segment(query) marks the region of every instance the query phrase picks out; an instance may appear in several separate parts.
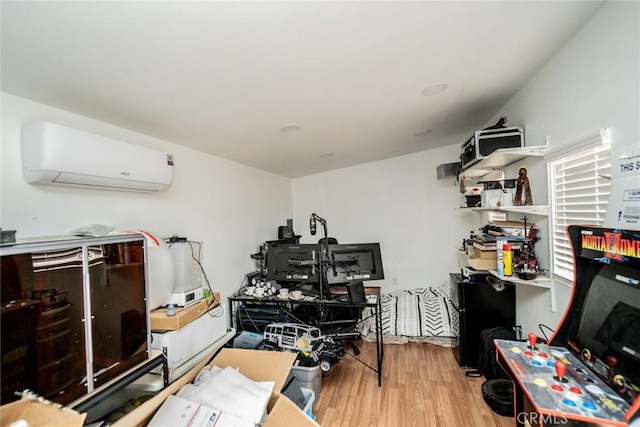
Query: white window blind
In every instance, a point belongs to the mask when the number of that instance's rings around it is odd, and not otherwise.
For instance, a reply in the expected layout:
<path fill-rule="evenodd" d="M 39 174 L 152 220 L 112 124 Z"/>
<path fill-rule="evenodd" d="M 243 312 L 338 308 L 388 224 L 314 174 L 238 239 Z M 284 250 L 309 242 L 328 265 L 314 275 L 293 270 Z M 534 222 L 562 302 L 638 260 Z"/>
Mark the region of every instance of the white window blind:
<path fill-rule="evenodd" d="M 570 243 L 566 233 L 566 226 L 573 224 L 603 225 L 605 219 L 610 191 L 611 162 L 610 155 L 610 146 L 608 138 L 600 138 L 598 144 L 594 146 L 593 141 L 585 141 L 581 144 L 570 144 L 576 148 L 572 151 L 564 149 L 561 155 L 555 155 L 548 165 L 550 189 L 551 213 L 551 239 L 552 265 L 554 274 L 571 281 L 573 280 L 573 259 Z"/>

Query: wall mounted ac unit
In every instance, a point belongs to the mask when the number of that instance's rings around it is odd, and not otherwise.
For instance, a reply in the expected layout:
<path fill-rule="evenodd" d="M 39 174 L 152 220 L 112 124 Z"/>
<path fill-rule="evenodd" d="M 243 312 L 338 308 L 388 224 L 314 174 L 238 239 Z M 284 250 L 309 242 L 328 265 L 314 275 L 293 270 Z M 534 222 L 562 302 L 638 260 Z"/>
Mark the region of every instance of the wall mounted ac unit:
<path fill-rule="evenodd" d="M 23 175 L 28 183 L 37 184 L 90 187 L 98 189 L 155 192 L 165 191 L 172 184 L 174 171 L 172 155 L 159 151 L 47 122 L 31 122 L 23 125 L 22 140 Z"/>

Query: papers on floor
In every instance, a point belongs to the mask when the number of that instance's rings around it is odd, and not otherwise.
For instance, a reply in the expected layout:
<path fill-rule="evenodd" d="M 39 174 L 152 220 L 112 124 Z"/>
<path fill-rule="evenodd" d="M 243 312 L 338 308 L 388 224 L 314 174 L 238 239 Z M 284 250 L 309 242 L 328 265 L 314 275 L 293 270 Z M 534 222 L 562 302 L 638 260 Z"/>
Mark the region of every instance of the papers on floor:
<path fill-rule="evenodd" d="M 274 386 L 274 382 L 257 382 L 248 378 L 233 368 L 229 367 L 222 369 L 215 367 L 211 369 L 207 368 L 197 378 L 196 385 L 190 384 L 185 385 L 175 396 L 169 396 L 154 417 L 149 425 L 155 427 L 173 426 L 188 427 L 227 427 L 231 426 L 244 427 L 251 427 L 260 424 L 266 413 L 267 406 Z"/>
<path fill-rule="evenodd" d="M 201 404 L 190 401 L 174 395 L 170 395 L 159 409 L 148 425 L 148 427 L 229 427 L 252 427 L 255 425 L 249 421 L 238 418 Z"/>

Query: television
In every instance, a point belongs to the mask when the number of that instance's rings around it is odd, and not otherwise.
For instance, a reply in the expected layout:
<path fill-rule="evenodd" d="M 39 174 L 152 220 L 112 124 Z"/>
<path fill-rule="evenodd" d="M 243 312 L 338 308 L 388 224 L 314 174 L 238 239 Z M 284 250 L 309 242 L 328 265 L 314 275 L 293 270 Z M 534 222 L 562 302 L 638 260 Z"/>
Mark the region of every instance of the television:
<path fill-rule="evenodd" d="M 640 246 L 640 232 L 589 227 L 570 226 L 569 231 L 574 251 L 574 279 L 573 293 L 565 318 L 552 338 L 550 344 L 569 348 L 585 365 L 630 404 L 638 397 L 640 385 L 640 254 L 637 250 Z"/>
<path fill-rule="evenodd" d="M 320 255 L 320 246 L 317 244 L 296 244 L 286 243 L 269 245 L 266 256 L 266 279 L 281 282 L 312 283 L 319 283 L 319 270 L 318 263 Z"/>
<path fill-rule="evenodd" d="M 328 245 L 326 274 L 327 284 L 344 284 L 359 280 L 379 280 L 384 279 L 384 274 L 379 243 L 360 243 L 356 244 L 334 244 Z"/>

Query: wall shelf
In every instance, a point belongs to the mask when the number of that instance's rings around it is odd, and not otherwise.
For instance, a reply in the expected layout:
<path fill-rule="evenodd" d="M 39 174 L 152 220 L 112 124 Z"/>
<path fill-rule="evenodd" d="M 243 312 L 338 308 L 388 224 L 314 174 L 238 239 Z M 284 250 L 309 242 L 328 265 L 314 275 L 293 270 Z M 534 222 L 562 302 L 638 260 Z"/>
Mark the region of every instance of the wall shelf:
<path fill-rule="evenodd" d="M 519 213 L 531 215 L 548 216 L 549 212 L 549 205 L 531 205 L 529 206 L 513 206 L 491 207 L 474 207 L 460 208 L 461 211 L 470 212 L 480 212 L 493 211 L 498 212 Z"/>
<path fill-rule="evenodd" d="M 507 282 L 513 283 L 517 285 L 526 285 L 544 288 L 549 289 L 551 286 L 551 280 L 548 276 L 540 275 L 535 279 L 531 280 L 524 280 L 517 277 L 517 275 L 510 276 L 506 276 L 500 275 L 494 270 L 488 270 L 491 274 L 502 281 Z"/>
<path fill-rule="evenodd" d="M 481 160 L 461 172 L 465 180 L 474 180 L 478 181 L 494 179 L 504 179 L 503 168 L 528 157 L 543 157 L 549 149 L 548 143 L 544 145 L 515 148 L 505 148 L 496 150 Z M 460 207 L 459 211 L 480 213 L 489 212 L 496 212 L 508 214 L 520 214 L 533 217 L 532 224 L 549 216 L 549 205 L 534 205 L 532 206 L 511 206 L 489 207 Z M 525 286 L 549 290 L 551 311 L 555 313 L 555 299 L 553 281 L 549 276 L 541 275 L 532 280 L 521 280 L 517 275 L 511 276 L 500 275 L 486 264 L 479 265 L 492 275 L 502 281 L 512 283 L 518 286 Z M 469 265 L 467 258 L 458 253 L 458 265 Z M 501 178 L 493 178 L 499 174 Z"/>
<path fill-rule="evenodd" d="M 458 252 L 458 267 L 461 268 L 470 267 L 477 271 L 485 271 L 504 282 L 509 282 L 518 285 L 525 285 L 549 289 L 551 288 L 551 279 L 547 276 L 540 274 L 536 279 L 530 280 L 524 280 L 517 277 L 517 275 L 507 276 L 499 275 L 496 270 L 491 268 L 496 266 L 496 259 L 484 259 L 471 257 L 463 251 L 459 249 Z"/>
<path fill-rule="evenodd" d="M 523 158 L 533 156 L 539 157 L 544 155 L 548 148 L 547 144 L 540 146 L 534 146 L 518 148 L 508 148 L 498 149 L 484 158 L 463 171 L 463 175 L 468 179 L 480 178 L 503 167 L 523 159 Z"/>

